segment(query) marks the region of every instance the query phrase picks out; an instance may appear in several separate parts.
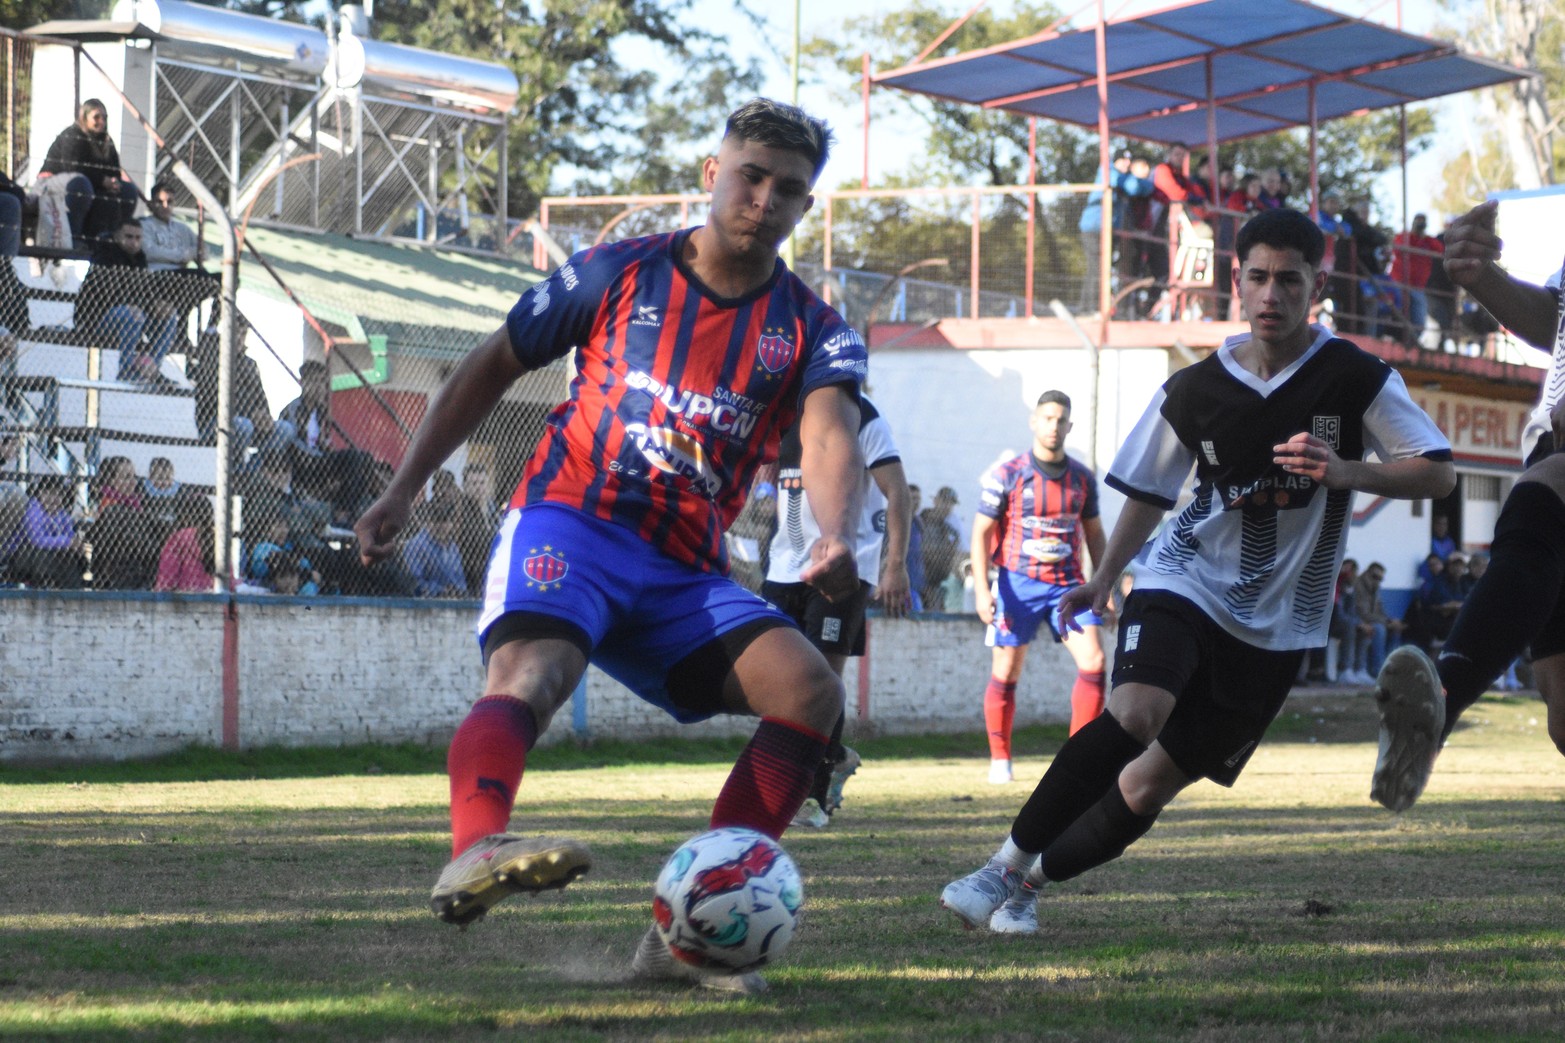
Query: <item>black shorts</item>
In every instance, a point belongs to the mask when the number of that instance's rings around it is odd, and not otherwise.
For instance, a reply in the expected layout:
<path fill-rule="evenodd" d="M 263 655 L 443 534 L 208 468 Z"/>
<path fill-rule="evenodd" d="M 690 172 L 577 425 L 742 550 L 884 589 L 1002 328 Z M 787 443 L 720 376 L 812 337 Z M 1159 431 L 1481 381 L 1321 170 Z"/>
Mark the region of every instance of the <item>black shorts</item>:
<path fill-rule="evenodd" d="M 1178 595 L 1158 590 L 1133 590 L 1127 599 L 1120 619 L 1112 685 L 1140 682 L 1173 693 L 1177 703 L 1157 739 L 1174 763 L 1189 776 L 1206 778 L 1225 786 L 1232 786 L 1286 700 L 1305 654 L 1305 650 L 1276 651 L 1257 648 L 1229 634 L 1193 603 Z"/>
<path fill-rule="evenodd" d="M 1547 621 L 1526 653 L 1530 660 L 1536 661 L 1565 653 L 1565 591 L 1553 608 Z M 1524 463 L 1524 471 L 1556 453 L 1552 432 L 1544 432 Z"/>
<path fill-rule="evenodd" d="M 808 639 L 823 653 L 862 657 L 866 647 L 865 614 L 872 585 L 861 580 L 857 592 L 848 598 L 833 602 L 828 600 L 809 584 L 765 581 L 760 594 L 776 608 L 796 621 Z"/>

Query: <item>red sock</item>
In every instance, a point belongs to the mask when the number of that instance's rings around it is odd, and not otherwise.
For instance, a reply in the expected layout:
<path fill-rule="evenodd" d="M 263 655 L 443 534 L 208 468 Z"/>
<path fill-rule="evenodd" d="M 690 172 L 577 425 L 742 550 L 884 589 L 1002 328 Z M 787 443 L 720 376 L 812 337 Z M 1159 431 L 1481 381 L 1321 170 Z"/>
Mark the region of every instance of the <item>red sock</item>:
<path fill-rule="evenodd" d="M 762 719 L 752 738 L 737 760 L 715 803 L 710 822 L 711 828 L 742 827 L 753 829 L 775 839 L 780 837 L 807 796 L 817 768 L 824 755 L 829 738 L 801 725 L 770 716 Z"/>
<path fill-rule="evenodd" d="M 538 739 L 535 716 L 528 705 L 509 695 L 487 695 L 476 702 L 455 734 L 448 751 L 453 858 L 484 836 L 506 831 L 515 797 L 525 766 L 526 755 Z"/>
<path fill-rule="evenodd" d="M 1016 702 L 1015 697 L 1016 681 L 1007 682 L 992 676 L 984 693 L 984 714 L 992 760 L 1011 760 L 1011 738 Z"/>
<path fill-rule="evenodd" d="M 1089 673 L 1078 672 L 1072 689 L 1071 698 L 1072 713 L 1070 727 L 1070 735 L 1074 734 L 1101 714 L 1104 707 L 1105 674 L 1101 671 Z"/>

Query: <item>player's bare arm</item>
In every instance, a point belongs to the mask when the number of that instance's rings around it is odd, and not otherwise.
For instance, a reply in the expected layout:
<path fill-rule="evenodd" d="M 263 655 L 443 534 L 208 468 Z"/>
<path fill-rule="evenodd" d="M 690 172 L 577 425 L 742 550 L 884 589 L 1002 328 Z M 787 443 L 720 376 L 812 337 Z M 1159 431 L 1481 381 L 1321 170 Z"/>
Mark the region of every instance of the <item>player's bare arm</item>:
<path fill-rule="evenodd" d="M 1057 614 L 1069 631 L 1082 632 L 1082 627 L 1076 620 L 1077 614 L 1089 609 L 1101 615 L 1108 607 L 1119 577 L 1155 530 L 1166 512 L 1162 507 L 1141 500 L 1127 499 L 1101 556 L 1094 559 L 1094 575 L 1084 585 L 1071 589 L 1060 599 Z"/>
<path fill-rule="evenodd" d="M 911 583 L 907 568 L 907 557 L 911 526 L 911 493 L 901 461 L 894 460 L 870 470 L 870 475 L 887 501 L 886 512 L 885 549 L 875 599 L 889 616 L 902 617 L 911 608 Z"/>
<path fill-rule="evenodd" d="M 1386 497 L 1405 499 L 1442 498 L 1455 487 L 1455 472 L 1453 463 L 1418 457 L 1387 462 L 1350 461 L 1341 459 L 1330 446 L 1317 437 L 1301 432 L 1284 443 L 1274 446 L 1274 462 L 1290 473 L 1308 477 L 1330 489 L 1352 489 Z"/>
<path fill-rule="evenodd" d="M 987 580 L 988 568 L 999 539 L 999 520 L 977 512 L 973 519 L 970 543 L 970 559 L 974 580 L 975 609 L 980 620 L 987 625 L 993 623 L 995 602 L 992 591 Z"/>
<path fill-rule="evenodd" d="M 831 385 L 811 391 L 804 401 L 799 429 L 801 444 L 801 477 L 807 501 L 822 535 L 810 549 L 811 563 L 800 572 L 800 580 L 817 588 L 829 601 L 848 596 L 858 589 L 858 578 L 854 552 L 857 523 L 862 507 L 858 481 L 866 469 L 858 440 L 859 406 L 849 386 Z"/>
<path fill-rule="evenodd" d="M 1540 348 L 1550 349 L 1555 338 L 1557 303 L 1552 291 L 1516 279 L 1498 265 L 1503 245 L 1495 230 L 1498 203 L 1492 200 L 1481 204 L 1447 225 L 1444 266 L 1453 283 L 1463 287 L 1500 322 L 1519 337 Z"/>
<path fill-rule="evenodd" d="M 525 370 L 512 349 L 506 327 L 502 326 L 461 361 L 432 399 L 428 410 L 413 436 L 408 451 L 387 489 L 354 525 L 363 563 L 370 565 L 395 552 L 395 538 L 408 522 L 414 500 L 435 470 L 473 433 L 511 385 Z"/>

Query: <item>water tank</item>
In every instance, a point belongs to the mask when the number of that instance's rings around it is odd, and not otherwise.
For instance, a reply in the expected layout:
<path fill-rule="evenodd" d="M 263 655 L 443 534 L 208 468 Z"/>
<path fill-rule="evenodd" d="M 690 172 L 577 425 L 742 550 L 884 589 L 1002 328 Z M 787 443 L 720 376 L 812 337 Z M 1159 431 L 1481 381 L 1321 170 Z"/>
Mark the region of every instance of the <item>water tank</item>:
<path fill-rule="evenodd" d="M 110 21 L 137 21 L 169 42 L 161 47 L 169 57 L 199 57 L 209 59 L 236 59 L 258 69 L 281 69 L 312 77 L 321 77 L 328 65 L 328 41 L 324 33 L 310 26 L 266 18 L 181 0 L 118 0 L 111 14 Z"/>
<path fill-rule="evenodd" d="M 515 103 L 520 88 L 513 70 L 500 64 L 343 34 L 339 39 L 338 85 L 344 87 L 362 86 L 369 93 L 404 95 L 419 99 L 434 99 L 451 106 L 478 112 L 506 113 Z"/>

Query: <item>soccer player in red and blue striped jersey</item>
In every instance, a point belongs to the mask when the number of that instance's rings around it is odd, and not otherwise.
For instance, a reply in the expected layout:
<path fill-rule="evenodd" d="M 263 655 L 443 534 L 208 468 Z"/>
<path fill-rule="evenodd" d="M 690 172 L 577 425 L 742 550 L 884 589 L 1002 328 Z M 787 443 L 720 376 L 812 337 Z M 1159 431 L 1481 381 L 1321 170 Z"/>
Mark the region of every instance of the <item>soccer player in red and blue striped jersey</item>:
<path fill-rule="evenodd" d="M 991 753 L 990 782 L 1000 784 L 1012 782 L 1011 737 L 1016 688 L 1031 640 L 1043 625 L 1069 650 L 1079 670 L 1072 691 L 1072 734 L 1102 712 L 1104 697 L 1104 656 L 1099 639 L 1101 619 L 1095 612 L 1083 615 L 1078 633 L 1058 624 L 1051 614 L 1065 592 L 1086 582 L 1081 559 L 1084 546 L 1096 565 L 1106 544 L 1099 515 L 1096 479 L 1089 468 L 1065 455 L 1064 443 L 1071 426 L 1069 396 L 1052 389 L 1040 395 L 1030 419 L 1031 451 L 998 465 L 985 476 L 970 541 L 974 569 L 999 566 L 995 584 L 975 583 L 976 610 L 988 627 L 986 641 L 992 648 L 992 670 L 984 695 L 984 712 Z"/>
<path fill-rule="evenodd" d="M 505 833 L 528 753 L 591 662 L 681 722 L 723 713 L 751 714 L 762 719 L 716 801 L 710 825 L 748 827 L 777 838 L 803 802 L 843 700 L 842 683 L 789 618 L 731 580 L 721 534 L 739 512 L 758 466 L 776 458 L 781 432 L 798 422 L 808 498 L 821 532 L 802 577 L 831 599 L 858 591 L 854 546 L 864 462 L 858 444 L 858 392 L 867 368 L 862 339 L 782 264 L 777 250 L 814 201 L 810 191 L 830 152 L 830 130 L 798 109 L 759 98 L 731 114 L 719 152 L 702 164 L 711 209 L 705 226 L 585 250 L 521 297 L 504 326 L 464 359 L 434 398 L 391 485 L 355 527 L 366 562 L 388 555 L 425 480 L 471 434 L 517 377 L 574 351 L 575 377 L 524 471 L 495 543 L 478 630 L 486 667 L 486 691 L 459 728 L 448 752 L 454 855 L 431 895 L 434 912 L 447 922 L 470 923 L 510 893 L 566 886 L 590 865 L 586 847 L 568 838 L 519 837 Z M 637 971 L 658 977 L 675 973 L 666 948 L 650 931 L 637 954 Z"/>

